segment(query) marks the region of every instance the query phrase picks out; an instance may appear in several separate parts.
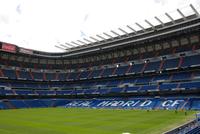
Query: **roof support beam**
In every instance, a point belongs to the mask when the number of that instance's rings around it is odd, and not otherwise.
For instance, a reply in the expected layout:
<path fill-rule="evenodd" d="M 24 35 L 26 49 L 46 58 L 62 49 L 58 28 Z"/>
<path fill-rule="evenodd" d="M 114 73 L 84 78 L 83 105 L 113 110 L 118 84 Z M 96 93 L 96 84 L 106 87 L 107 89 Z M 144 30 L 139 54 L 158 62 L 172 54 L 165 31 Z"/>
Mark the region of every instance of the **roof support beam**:
<path fill-rule="evenodd" d="M 85 38 L 82 39 L 90 43 L 94 43 L 93 42 Z"/>
<path fill-rule="evenodd" d="M 192 4 L 190 4 L 190 6 L 194 12 L 195 12 L 196 16 L 200 16 L 199 12 L 198 12 Z"/>
<path fill-rule="evenodd" d="M 102 40 L 106 40 L 106 38 L 102 37 L 102 36 L 97 34 L 96 36 L 102 39 Z"/>
<path fill-rule="evenodd" d="M 76 44 L 74 45 L 78 45 L 76 47 L 81 45 L 73 41 L 70 43 Z"/>
<path fill-rule="evenodd" d="M 114 38 L 112 36 L 104 32 L 103 34 L 110 38 Z"/>
<path fill-rule="evenodd" d="M 112 30 L 111 31 L 112 33 L 118 36 L 122 36 L 116 32 Z"/>
<path fill-rule="evenodd" d="M 55 47 L 61 49 L 61 50 L 65 50 L 66 51 L 68 49 L 65 49 L 59 46 L 55 45 Z"/>
<path fill-rule="evenodd" d="M 164 14 L 173 22 L 171 23 L 175 23 L 174 19 L 167 13 Z"/>
<path fill-rule="evenodd" d="M 184 20 L 186 20 L 186 18 L 184 14 L 178 9 L 177 8 L 177 12 L 181 15 Z"/>
<path fill-rule="evenodd" d="M 69 47 L 65 45 L 61 44 L 59 45 L 65 48 L 69 49 L 71 47 Z"/>
<path fill-rule="evenodd" d="M 83 44 L 84 45 L 88 44 L 80 40 L 76 40 L 79 42 Z"/>
<path fill-rule="evenodd" d="M 161 23 L 162 26 L 164 26 L 164 24 L 159 18 L 155 16 L 155 19 L 160 23 Z"/>
<path fill-rule="evenodd" d="M 99 42 L 99 40 L 91 36 L 90 37 L 90 38 L 98 42 Z"/>
<path fill-rule="evenodd" d="M 147 20 L 144 21 L 152 27 L 152 29 L 155 29 L 155 26 Z"/>
<path fill-rule="evenodd" d="M 76 47 L 76 46 L 69 43 L 64 43 L 67 45 L 72 47 Z"/>
<path fill-rule="evenodd" d="M 145 31 L 145 28 L 138 23 L 134 23 L 139 27 L 144 31 Z"/>
<path fill-rule="evenodd" d="M 119 30 L 125 34 L 128 34 L 128 32 L 127 32 L 123 29 L 122 28 L 118 28 Z"/>
<path fill-rule="evenodd" d="M 127 27 L 135 33 L 137 33 L 137 31 L 130 26 L 128 24 Z"/>

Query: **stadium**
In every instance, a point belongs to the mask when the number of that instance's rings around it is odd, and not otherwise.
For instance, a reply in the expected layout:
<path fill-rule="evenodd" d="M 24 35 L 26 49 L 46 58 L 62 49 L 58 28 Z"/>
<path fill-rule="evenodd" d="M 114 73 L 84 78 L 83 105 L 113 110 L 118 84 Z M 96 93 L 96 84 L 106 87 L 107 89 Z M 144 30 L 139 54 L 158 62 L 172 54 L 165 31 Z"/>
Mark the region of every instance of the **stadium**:
<path fill-rule="evenodd" d="M 168 13 L 164 14 L 170 21 L 165 23 L 158 17 L 154 18 L 160 25 L 153 25 L 150 21 L 144 20 L 150 27 L 145 29 L 141 24 L 135 23 L 141 30 L 136 30 L 127 24 L 127 26 L 132 32 L 128 33 L 123 29 L 119 28 L 123 35 L 115 31 L 111 31 L 115 36 L 106 33 L 81 41 L 63 44 L 56 47 L 65 48 L 65 52 L 57 53 L 39 51 L 21 47 L 16 44 L 2 41 L 0 47 L 0 133 L 5 134 L 31 134 L 35 133 L 42 134 L 138 134 L 157 134 L 161 133 L 170 134 L 200 134 L 200 116 L 198 112 L 200 108 L 200 16 L 198 11 L 192 4 L 188 7 L 192 12 L 188 15 L 184 14 L 180 9 L 176 10 L 180 17 L 177 20 Z"/>

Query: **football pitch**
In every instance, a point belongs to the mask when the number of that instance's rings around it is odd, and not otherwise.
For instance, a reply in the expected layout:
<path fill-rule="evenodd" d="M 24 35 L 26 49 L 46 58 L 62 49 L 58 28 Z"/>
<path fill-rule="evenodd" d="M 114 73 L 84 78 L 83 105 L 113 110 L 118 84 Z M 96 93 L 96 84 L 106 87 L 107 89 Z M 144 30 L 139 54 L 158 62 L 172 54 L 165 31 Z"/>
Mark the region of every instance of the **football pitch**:
<path fill-rule="evenodd" d="M 178 111 L 177 114 L 175 111 L 159 110 L 152 111 L 140 110 L 124 110 L 102 109 L 92 109 L 70 108 L 41 108 L 39 109 L 27 109 L 5 110 L 0 110 L 0 134 L 120 134 L 124 133 L 139 134 L 159 134 L 177 126 L 183 123 L 188 121 L 194 117 L 195 111 L 187 111 L 187 115 L 185 115 L 185 112 Z"/>

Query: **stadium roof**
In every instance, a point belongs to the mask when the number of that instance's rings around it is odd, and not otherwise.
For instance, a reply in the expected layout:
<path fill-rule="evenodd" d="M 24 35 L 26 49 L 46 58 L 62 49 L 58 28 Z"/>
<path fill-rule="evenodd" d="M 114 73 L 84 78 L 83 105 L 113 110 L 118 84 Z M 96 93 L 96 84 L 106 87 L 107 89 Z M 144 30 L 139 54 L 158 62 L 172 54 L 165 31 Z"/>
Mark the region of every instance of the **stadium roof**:
<path fill-rule="evenodd" d="M 162 16 L 155 16 L 153 19 L 149 20 L 145 19 L 144 21 L 146 24 L 143 23 L 141 24 L 137 22 L 133 26 L 127 25 L 126 27 L 131 31 L 128 31 L 122 28 L 118 28 L 117 30 L 110 30 L 109 34 L 105 32 L 101 34 L 97 34 L 96 36 L 90 36 L 88 40 L 88 38 L 84 38 L 82 42 L 82 40 L 73 41 L 69 43 L 61 44 L 60 43 L 58 47 L 57 45 L 55 46 L 68 52 L 75 51 L 73 50 L 78 50 L 92 46 L 99 46 L 99 45 L 111 42 L 114 40 L 121 39 L 126 39 L 127 37 L 131 37 L 140 35 L 148 32 L 153 30 L 154 31 L 160 29 L 160 28 L 169 26 L 169 24 L 172 25 L 176 25 L 181 22 L 180 21 L 180 20 L 185 21 L 187 21 L 189 16 L 194 16 L 198 18 L 200 17 L 198 10 L 191 4 L 190 3 L 189 7 L 181 9 L 183 10 L 178 9 L 174 12 L 166 13 Z M 137 30 L 136 29 L 135 31 L 136 27 L 138 27 Z"/>

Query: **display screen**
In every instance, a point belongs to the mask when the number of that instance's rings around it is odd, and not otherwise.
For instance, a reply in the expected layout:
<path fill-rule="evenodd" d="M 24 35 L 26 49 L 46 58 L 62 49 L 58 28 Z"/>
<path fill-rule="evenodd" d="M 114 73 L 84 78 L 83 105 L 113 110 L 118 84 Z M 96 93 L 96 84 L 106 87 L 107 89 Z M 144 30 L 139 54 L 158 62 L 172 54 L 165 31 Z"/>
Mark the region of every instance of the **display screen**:
<path fill-rule="evenodd" d="M 2 43 L 2 50 L 8 52 L 16 53 L 16 46 L 11 44 L 6 43 Z"/>

